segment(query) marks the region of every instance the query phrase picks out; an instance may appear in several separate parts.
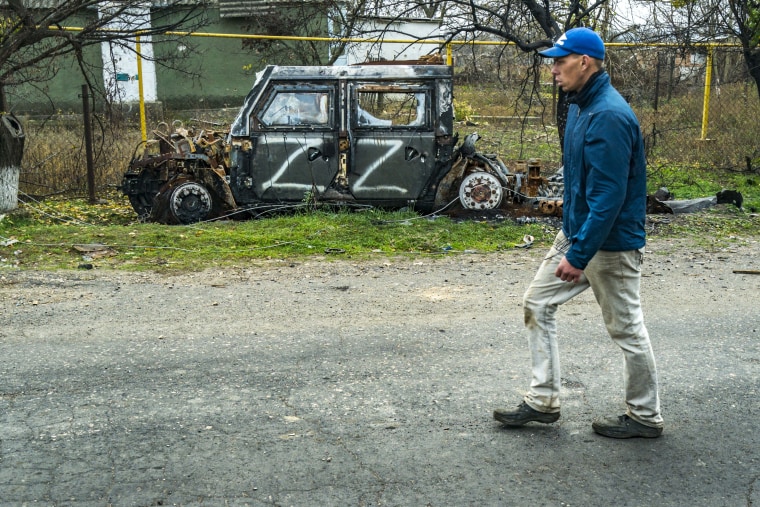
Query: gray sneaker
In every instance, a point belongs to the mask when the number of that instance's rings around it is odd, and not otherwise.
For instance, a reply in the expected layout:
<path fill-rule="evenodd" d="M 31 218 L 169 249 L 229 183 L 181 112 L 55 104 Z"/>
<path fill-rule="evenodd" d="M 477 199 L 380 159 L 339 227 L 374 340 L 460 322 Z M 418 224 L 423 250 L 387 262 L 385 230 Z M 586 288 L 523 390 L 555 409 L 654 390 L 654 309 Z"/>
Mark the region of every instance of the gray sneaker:
<path fill-rule="evenodd" d="M 514 410 L 510 410 L 498 409 L 494 410 L 493 415 L 494 419 L 507 426 L 514 427 L 519 427 L 529 422 L 552 423 L 556 421 L 560 418 L 560 412 L 550 413 L 540 412 L 532 408 L 524 401 Z"/>
<path fill-rule="evenodd" d="M 622 439 L 639 437 L 646 438 L 657 438 L 662 434 L 663 428 L 644 425 L 632 419 L 627 415 L 623 415 L 616 418 L 608 418 L 593 422 L 592 427 L 595 432 L 606 437 Z"/>

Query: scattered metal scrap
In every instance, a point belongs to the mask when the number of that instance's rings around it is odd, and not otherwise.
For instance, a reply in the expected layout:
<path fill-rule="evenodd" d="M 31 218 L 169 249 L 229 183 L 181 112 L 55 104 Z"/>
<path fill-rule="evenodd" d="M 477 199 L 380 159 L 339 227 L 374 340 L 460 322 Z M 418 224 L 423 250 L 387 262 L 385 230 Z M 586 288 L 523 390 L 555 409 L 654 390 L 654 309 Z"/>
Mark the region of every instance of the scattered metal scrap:
<path fill-rule="evenodd" d="M 99 244 L 76 244 L 72 246 L 72 249 L 81 254 L 84 260 L 91 260 L 104 257 L 108 257 L 116 255 L 116 251 L 107 245 Z"/>
<path fill-rule="evenodd" d="M 647 213 L 652 214 L 672 214 L 691 213 L 712 207 L 718 204 L 732 204 L 741 210 L 743 203 L 743 197 L 740 192 L 733 190 L 721 190 L 714 196 L 685 200 L 674 200 L 667 189 L 661 188 L 653 195 L 649 195 L 647 201 Z"/>

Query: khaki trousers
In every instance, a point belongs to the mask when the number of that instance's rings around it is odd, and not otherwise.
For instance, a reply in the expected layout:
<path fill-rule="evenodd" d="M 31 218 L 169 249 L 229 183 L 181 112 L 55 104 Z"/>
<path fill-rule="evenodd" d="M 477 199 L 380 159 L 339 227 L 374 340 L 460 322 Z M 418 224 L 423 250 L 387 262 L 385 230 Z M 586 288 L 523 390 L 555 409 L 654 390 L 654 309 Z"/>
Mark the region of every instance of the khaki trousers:
<path fill-rule="evenodd" d="M 628 416 L 647 426 L 662 427 L 663 421 L 660 411 L 656 365 L 640 302 L 640 280 L 643 249 L 619 252 L 599 251 L 591 260 L 578 283 L 563 282 L 553 274 L 569 246 L 564 233 L 560 232 L 524 296 L 524 312 L 532 362 L 532 381 L 525 401 L 534 409 L 543 412 L 558 412 L 560 408 L 560 367 L 555 315 L 558 307 L 590 287 L 601 309 L 608 334 L 624 353 L 625 397 Z"/>

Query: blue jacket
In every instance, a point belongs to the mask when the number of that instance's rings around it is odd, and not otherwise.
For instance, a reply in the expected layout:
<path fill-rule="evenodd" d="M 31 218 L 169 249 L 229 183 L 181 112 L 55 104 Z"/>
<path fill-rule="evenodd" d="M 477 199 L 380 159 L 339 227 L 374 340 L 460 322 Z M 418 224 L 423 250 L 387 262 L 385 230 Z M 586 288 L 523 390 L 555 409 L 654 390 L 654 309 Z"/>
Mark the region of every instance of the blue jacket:
<path fill-rule="evenodd" d="M 646 194 L 646 165 L 642 135 L 638 121 L 630 106 L 612 86 L 608 74 L 602 71 L 591 78 L 580 91 L 569 98 L 570 104 L 564 139 L 564 182 L 563 231 L 571 243 L 565 258 L 576 268 L 584 269 L 598 250 L 623 251 L 642 248 L 645 244 Z"/>

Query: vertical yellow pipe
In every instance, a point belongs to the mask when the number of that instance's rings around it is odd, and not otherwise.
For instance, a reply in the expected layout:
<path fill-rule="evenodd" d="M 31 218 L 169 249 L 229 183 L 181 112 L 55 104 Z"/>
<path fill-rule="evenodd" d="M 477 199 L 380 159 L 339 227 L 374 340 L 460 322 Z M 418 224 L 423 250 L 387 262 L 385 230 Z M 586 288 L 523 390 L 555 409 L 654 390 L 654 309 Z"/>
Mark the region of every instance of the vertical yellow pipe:
<path fill-rule="evenodd" d="M 704 90 L 701 136 L 701 140 L 707 140 L 707 134 L 711 88 L 712 76 L 713 54 L 713 47 L 711 44 L 708 48 L 706 63 L 706 70 Z"/>
<path fill-rule="evenodd" d="M 449 66 L 453 65 L 453 53 L 452 46 L 451 42 L 450 42 L 446 44 L 446 54 L 447 52 L 446 62 Z"/>
<path fill-rule="evenodd" d="M 142 62 L 140 37 L 138 34 L 135 39 L 136 41 L 137 73 L 139 100 L 140 123 L 142 140 L 147 141 L 147 133 L 145 109 L 144 92 L 143 85 Z"/>

